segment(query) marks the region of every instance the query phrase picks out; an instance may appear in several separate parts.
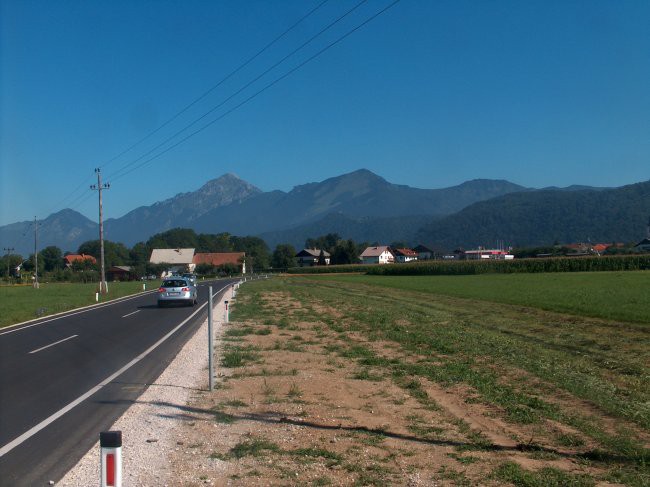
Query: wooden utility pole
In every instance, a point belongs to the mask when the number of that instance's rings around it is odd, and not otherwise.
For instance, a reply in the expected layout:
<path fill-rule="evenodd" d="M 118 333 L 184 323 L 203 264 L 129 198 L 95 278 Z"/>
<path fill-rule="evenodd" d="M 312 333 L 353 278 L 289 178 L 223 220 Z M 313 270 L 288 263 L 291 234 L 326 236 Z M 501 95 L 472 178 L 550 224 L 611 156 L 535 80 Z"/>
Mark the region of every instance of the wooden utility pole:
<path fill-rule="evenodd" d="M 93 190 L 97 190 L 99 195 L 99 229 L 100 251 L 100 267 L 101 271 L 100 280 L 100 294 L 107 294 L 107 285 L 105 277 L 104 245 L 103 230 L 103 220 L 102 197 L 102 189 L 110 189 L 110 184 L 106 183 L 102 184 L 100 168 L 96 168 L 95 170 L 98 180 L 97 185 L 92 185 L 89 187 Z"/>
<path fill-rule="evenodd" d="M 6 252 L 7 268 L 7 281 L 9 284 L 10 280 L 10 254 L 16 249 L 12 248 L 4 248 L 5 252 Z"/>
<path fill-rule="evenodd" d="M 36 217 L 34 219 L 34 229 L 35 235 L 34 253 L 35 271 L 35 277 L 33 285 L 37 290 L 39 288 L 38 275 L 38 260 L 37 243 L 38 223 Z"/>

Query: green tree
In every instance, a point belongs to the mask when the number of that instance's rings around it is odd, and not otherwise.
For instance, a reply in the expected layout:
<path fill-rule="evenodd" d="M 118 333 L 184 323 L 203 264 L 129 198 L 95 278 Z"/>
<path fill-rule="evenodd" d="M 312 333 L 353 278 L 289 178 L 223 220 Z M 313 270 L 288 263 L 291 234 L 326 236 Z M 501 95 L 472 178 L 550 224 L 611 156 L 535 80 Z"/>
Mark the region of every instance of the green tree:
<path fill-rule="evenodd" d="M 55 246 L 48 246 L 41 251 L 39 255 L 43 258 L 44 264 L 44 270 L 48 272 L 54 271 L 63 267 L 63 257 L 61 249 Z"/>
<path fill-rule="evenodd" d="M 98 264 L 94 264 L 90 259 L 81 259 L 73 261 L 71 267 L 74 272 L 90 271 L 98 269 Z"/>
<path fill-rule="evenodd" d="M 104 240 L 104 256 L 105 266 L 107 269 L 112 266 L 123 265 L 127 265 L 131 262 L 130 251 L 124 244 L 112 242 L 108 240 Z M 82 243 L 78 249 L 78 253 L 81 254 L 91 255 L 97 259 L 98 266 L 100 263 L 100 240 L 93 240 Z"/>
<path fill-rule="evenodd" d="M 326 250 L 327 252 L 332 253 L 332 251 L 338 242 L 341 238 L 339 234 L 335 233 L 328 233 L 328 234 L 315 238 L 308 238 L 305 243 L 305 248 Z"/>
<path fill-rule="evenodd" d="M 216 267 L 216 271 L 218 275 L 223 276 L 234 275 L 239 273 L 239 268 L 237 265 L 230 263 L 226 263 Z"/>
<path fill-rule="evenodd" d="M 219 234 L 199 234 L 197 240 L 196 252 L 208 253 L 219 252 L 233 252 L 233 246 L 231 241 L 231 237 L 229 233 L 221 233 Z"/>
<path fill-rule="evenodd" d="M 270 263 L 270 253 L 267 245 L 264 240 L 258 237 L 249 236 L 245 237 L 238 237 L 232 236 L 231 240 L 235 251 L 246 253 L 246 265 L 248 271 L 267 269 Z"/>
<path fill-rule="evenodd" d="M 35 272 L 35 259 L 34 254 L 31 254 L 28 259 L 24 262 L 23 269 L 29 272 Z M 38 256 L 38 271 L 39 275 L 42 275 L 45 269 L 45 263 L 39 251 Z"/>
<path fill-rule="evenodd" d="M 358 257 L 360 254 L 358 251 L 357 244 L 351 239 L 347 240 L 340 240 L 331 253 L 331 264 L 351 264 L 358 263 Z"/>
<path fill-rule="evenodd" d="M 296 251 L 294 247 L 289 244 L 279 244 L 274 251 L 272 257 L 271 262 L 271 266 L 275 269 L 287 269 L 296 266 L 296 258 L 295 260 Z"/>
<path fill-rule="evenodd" d="M 204 263 L 202 264 L 198 264 L 195 269 L 195 273 L 202 276 L 207 275 L 215 275 L 216 273 L 216 268 L 215 266 L 211 264 Z"/>
<path fill-rule="evenodd" d="M 140 242 L 134 245 L 129 252 L 129 261 L 131 265 L 136 266 L 141 265 L 145 265 L 149 260 L 151 253 L 151 249 L 147 247 L 146 243 Z"/>
<path fill-rule="evenodd" d="M 195 231 L 191 229 L 181 228 L 176 228 L 154 235 L 147 241 L 147 245 L 150 249 L 159 248 L 197 248 L 198 241 L 198 237 Z"/>

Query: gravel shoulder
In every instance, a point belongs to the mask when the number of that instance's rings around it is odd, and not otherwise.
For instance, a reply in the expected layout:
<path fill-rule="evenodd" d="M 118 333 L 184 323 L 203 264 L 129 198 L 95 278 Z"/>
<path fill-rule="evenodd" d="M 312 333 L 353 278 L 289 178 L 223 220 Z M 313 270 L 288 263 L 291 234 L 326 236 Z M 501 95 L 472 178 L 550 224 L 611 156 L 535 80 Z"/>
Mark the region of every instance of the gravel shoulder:
<path fill-rule="evenodd" d="M 208 362 L 205 347 L 208 324 L 206 319 L 199 329 L 180 351 L 170 365 L 127 411 L 110 429 L 123 431 L 122 459 L 123 463 L 123 484 L 131 486 L 174 485 L 173 472 L 167 457 L 178 448 L 175 431 L 180 425 L 187 410 L 187 405 L 194 393 L 206 391 L 208 381 L 207 372 Z M 100 463 L 99 442 L 97 442 L 76 465 L 55 485 L 71 487 L 97 486 L 99 482 Z M 224 316 L 224 300 L 233 300 L 230 289 L 214 307 L 215 326 L 214 335 L 219 337 L 223 323 L 216 318 Z"/>

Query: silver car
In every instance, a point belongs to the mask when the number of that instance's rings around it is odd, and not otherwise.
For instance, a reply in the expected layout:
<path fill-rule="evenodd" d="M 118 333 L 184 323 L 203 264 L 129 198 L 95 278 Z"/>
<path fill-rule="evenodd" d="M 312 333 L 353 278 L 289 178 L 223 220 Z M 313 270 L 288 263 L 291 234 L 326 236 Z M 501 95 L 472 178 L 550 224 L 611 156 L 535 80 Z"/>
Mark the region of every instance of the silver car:
<path fill-rule="evenodd" d="M 182 277 L 174 276 L 164 280 L 161 286 L 158 290 L 158 306 L 161 307 L 169 303 L 184 303 L 190 306 L 196 305 L 198 295 L 197 288 L 192 284 L 190 280 Z"/>
<path fill-rule="evenodd" d="M 186 273 L 182 275 L 182 277 L 188 279 L 195 287 L 197 283 L 197 276 L 194 274 L 190 273 Z"/>

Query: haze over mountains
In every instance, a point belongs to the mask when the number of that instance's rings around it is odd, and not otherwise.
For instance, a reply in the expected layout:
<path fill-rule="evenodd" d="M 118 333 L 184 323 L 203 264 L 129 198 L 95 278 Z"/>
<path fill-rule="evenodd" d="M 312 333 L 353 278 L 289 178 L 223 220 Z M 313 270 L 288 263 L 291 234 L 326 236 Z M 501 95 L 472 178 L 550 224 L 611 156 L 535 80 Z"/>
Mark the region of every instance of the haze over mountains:
<path fill-rule="evenodd" d="M 611 189 L 576 187 L 535 190 L 501 180 L 476 179 L 445 189 L 421 189 L 392 184 L 368 170 L 363 169 L 319 182 L 297 186 L 288 192 L 276 191 L 265 192 L 229 173 L 210 181 L 195 192 L 183 193 L 149 206 L 136 208 L 122 217 L 105 221 L 105 239 L 131 246 L 153 235 L 175 227 L 191 228 L 200 233 L 228 232 L 235 235 L 260 235 L 272 248 L 279 243 L 290 243 L 299 248 L 307 238 L 331 232 L 360 241 L 389 243 L 398 240 L 416 244 L 420 242 L 447 248 L 458 246 L 490 245 L 499 239 L 515 245 L 542 245 L 558 240 L 563 242 L 582 240 L 626 241 L 644 237 L 644 224 L 650 212 L 650 182 Z M 39 248 L 54 244 L 65 251 L 75 251 L 84 241 L 97 239 L 97 224 L 73 210 L 61 210 L 39 223 Z M 0 227 L 0 242 L 25 256 L 33 252 L 32 222 L 22 222 Z"/>

